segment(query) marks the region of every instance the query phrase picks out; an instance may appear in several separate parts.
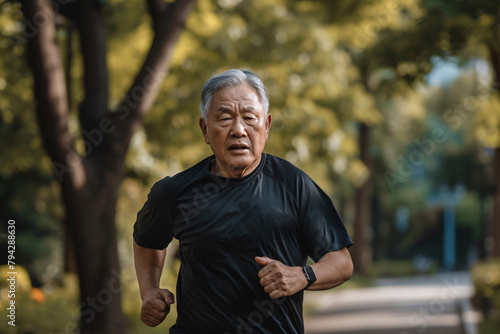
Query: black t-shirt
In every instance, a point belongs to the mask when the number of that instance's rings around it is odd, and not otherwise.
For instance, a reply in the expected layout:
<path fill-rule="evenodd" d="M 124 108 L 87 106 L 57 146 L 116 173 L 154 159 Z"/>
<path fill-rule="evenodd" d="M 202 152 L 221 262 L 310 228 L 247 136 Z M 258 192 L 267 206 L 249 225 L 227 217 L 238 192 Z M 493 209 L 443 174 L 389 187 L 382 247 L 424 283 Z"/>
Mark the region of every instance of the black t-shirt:
<path fill-rule="evenodd" d="M 265 292 L 259 281 L 258 273 L 261 268 L 254 260 L 254 256 L 266 256 L 290 266 L 304 266 L 309 255 L 315 262 L 328 252 L 348 247 L 353 244 L 330 198 L 305 173 L 286 161 L 263 153 L 261 162 L 250 175 L 240 178 L 225 178 L 214 175 L 210 171 L 213 156 L 174 176 L 165 178 L 154 185 L 143 208 L 139 211 L 134 228 L 134 239 L 139 246 L 163 250 L 174 237 L 179 240 L 181 265 L 177 283 L 177 302 L 178 318 L 170 333 L 288 333 L 304 333 L 302 311 L 303 291 L 291 296 L 273 299 Z"/>

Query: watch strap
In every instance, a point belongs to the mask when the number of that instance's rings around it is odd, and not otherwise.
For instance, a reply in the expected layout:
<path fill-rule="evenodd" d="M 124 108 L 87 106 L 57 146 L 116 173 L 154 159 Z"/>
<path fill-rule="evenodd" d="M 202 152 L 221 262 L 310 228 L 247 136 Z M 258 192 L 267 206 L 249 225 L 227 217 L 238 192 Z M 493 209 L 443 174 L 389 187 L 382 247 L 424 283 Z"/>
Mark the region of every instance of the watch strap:
<path fill-rule="evenodd" d="M 304 289 L 306 289 L 310 287 L 317 279 L 313 270 L 309 265 L 307 265 L 302 268 L 302 269 L 308 284 Z"/>

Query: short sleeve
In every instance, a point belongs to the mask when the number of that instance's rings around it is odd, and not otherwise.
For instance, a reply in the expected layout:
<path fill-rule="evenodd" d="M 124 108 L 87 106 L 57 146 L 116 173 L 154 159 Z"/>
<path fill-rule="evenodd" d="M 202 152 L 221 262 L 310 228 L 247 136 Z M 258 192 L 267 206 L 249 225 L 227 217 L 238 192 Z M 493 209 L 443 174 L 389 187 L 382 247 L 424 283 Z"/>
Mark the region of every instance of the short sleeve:
<path fill-rule="evenodd" d="M 172 234 L 171 205 L 169 198 L 166 184 L 168 181 L 168 177 L 153 185 L 146 201 L 142 208 L 137 215 L 137 219 L 134 225 L 134 229 L 133 236 L 136 243 L 142 247 L 156 249 L 162 249 L 166 248 L 172 239 Z"/>
<path fill-rule="evenodd" d="M 346 229 L 342 220 L 328 195 L 311 179 L 304 175 L 299 182 L 298 193 L 300 213 L 303 250 L 316 262 L 327 253 L 339 250 L 345 247 L 350 247 L 353 243 Z"/>

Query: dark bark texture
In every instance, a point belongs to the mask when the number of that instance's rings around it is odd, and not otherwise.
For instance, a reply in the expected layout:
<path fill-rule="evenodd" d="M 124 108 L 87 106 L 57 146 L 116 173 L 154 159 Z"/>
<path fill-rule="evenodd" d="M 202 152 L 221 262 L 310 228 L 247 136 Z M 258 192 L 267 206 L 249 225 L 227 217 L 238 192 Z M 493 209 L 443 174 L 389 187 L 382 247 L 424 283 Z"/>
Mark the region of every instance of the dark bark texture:
<path fill-rule="evenodd" d="M 60 183 L 66 216 L 64 222 L 73 245 L 80 288 L 81 328 L 83 333 L 124 333 L 126 329 L 121 306 L 120 272 L 116 242 L 115 213 L 119 187 L 124 174 L 124 161 L 133 133 L 141 124 L 143 115 L 151 108 L 162 80 L 168 73 L 170 59 L 179 36 L 184 27 L 184 23 L 196 0 L 180 0 L 168 4 L 162 1 L 148 1 L 155 36 L 148 54 L 132 85 L 116 110 L 108 110 L 108 73 L 106 61 L 106 37 L 101 5 L 99 1 L 77 1 L 54 5 L 48 0 L 27 0 L 22 2 L 26 26 L 26 35 L 29 63 L 33 72 L 37 119 L 45 149 L 52 160 L 55 174 Z M 84 83 L 85 97 L 79 108 L 79 118 L 86 149 L 85 154 L 77 154 L 75 147 L 75 139 L 68 129 L 69 100 L 64 68 L 59 48 L 55 40 L 56 28 L 56 12 L 73 21 L 80 39 L 84 68 Z"/>
<path fill-rule="evenodd" d="M 356 190 L 355 201 L 354 232 L 354 241 L 355 245 L 352 248 L 352 257 L 355 271 L 360 274 L 364 275 L 368 275 L 368 268 L 372 261 L 373 257 L 373 253 L 371 244 L 372 212 L 371 208 L 373 192 L 373 178 L 371 174 L 373 171 L 373 164 L 370 152 L 370 125 L 359 121 L 358 143 L 359 153 L 359 159 L 363 162 L 370 172 L 370 174 L 365 182 Z M 369 84 L 369 76 L 370 70 L 367 61 L 359 61 L 358 66 L 360 71 L 362 84 L 367 93 L 374 94 Z"/>
<path fill-rule="evenodd" d="M 495 257 L 500 257 L 500 148 L 495 148 L 493 159 L 494 186 L 495 190 L 492 196 L 493 198 L 493 210 L 491 220 L 493 243 L 492 255 Z M 489 48 L 491 58 L 491 62 L 494 72 L 494 88 L 500 94 L 500 46 L 498 42 L 496 45 L 491 45 Z"/>
<path fill-rule="evenodd" d="M 354 241 L 355 245 L 352 248 L 352 257 L 355 271 L 363 275 L 367 275 L 368 266 L 371 264 L 372 256 L 371 239 L 370 235 L 371 221 L 372 181 L 372 177 L 370 175 L 363 185 L 356 190 L 355 201 L 354 232 Z M 359 123 L 359 141 L 360 159 L 367 167 L 372 172 L 372 160 L 369 152 L 370 132 L 370 127 L 363 123 Z"/>

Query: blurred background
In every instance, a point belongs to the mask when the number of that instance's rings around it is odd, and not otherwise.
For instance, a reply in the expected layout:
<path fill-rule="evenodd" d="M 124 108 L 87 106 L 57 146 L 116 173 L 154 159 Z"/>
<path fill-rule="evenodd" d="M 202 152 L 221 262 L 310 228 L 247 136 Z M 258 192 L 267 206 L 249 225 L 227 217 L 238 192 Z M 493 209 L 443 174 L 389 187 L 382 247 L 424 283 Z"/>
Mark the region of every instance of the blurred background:
<path fill-rule="evenodd" d="M 182 25 L 179 38 L 169 42 L 174 50 L 161 55 L 167 58 L 154 103 L 144 106 L 122 150 L 127 156 L 113 155 L 114 145 L 106 145 L 106 165 L 99 165 L 101 148 L 89 153 L 89 128 L 81 112 L 101 108 L 88 102 L 91 96 L 107 89 L 102 116 L 120 109 L 130 95 L 162 27 L 154 15 L 166 11 L 162 2 L 129 0 L 61 1 L 45 4 L 46 21 L 36 23 L 36 16 L 26 16 L 26 4 L 2 0 L 0 19 L 0 199 L 2 265 L 7 263 L 7 220 L 16 220 L 17 312 L 15 329 L 2 320 L 0 331 L 16 333 L 74 333 L 78 323 L 93 317 L 80 319 L 80 307 L 90 298 L 97 298 L 96 319 L 108 303 L 108 296 L 119 304 L 112 312 L 124 315 L 129 334 L 165 331 L 175 320 L 175 309 L 164 325 L 152 330 L 139 322 L 140 299 L 133 265 L 132 227 L 154 181 L 183 170 L 211 154 L 198 127 L 201 86 L 211 75 L 232 68 L 249 68 L 259 75 L 268 89 L 273 124 L 265 152 L 285 158 L 306 172 L 330 195 L 356 244 L 351 251 L 357 272 L 344 289 L 368 288 L 379 278 L 418 277 L 443 273 L 468 272 L 474 289 L 471 305 L 483 315 L 479 327 L 482 333 L 498 333 L 500 315 L 500 5 L 497 0 L 457 1 L 433 0 L 292 1 L 286 0 L 198 0 Z M 117 265 L 105 260 L 109 253 L 101 252 L 103 280 L 96 281 L 95 296 L 80 279 L 92 281 L 95 275 L 81 276 L 86 257 L 84 241 L 75 252 L 75 240 L 85 229 L 83 222 L 75 229 L 67 217 L 72 213 L 71 190 L 64 187 L 74 181 L 72 170 L 66 173 L 50 145 L 67 133 L 74 138 L 72 152 L 99 170 L 118 163 L 121 177 L 113 185 L 117 195 L 108 205 L 114 214 L 101 229 L 94 229 L 111 248 L 117 249 Z M 37 65 L 37 59 L 44 59 L 31 44 L 50 26 L 54 34 L 49 40 L 58 51 L 49 56 L 58 58 L 63 85 L 36 79 L 44 68 Z M 164 271 L 163 284 L 174 291 L 178 266 L 173 243 Z M 120 293 L 99 294 L 119 271 L 121 283 Z M 44 102 L 55 92 L 66 98 L 63 110 Z M 8 305 L 6 277 L 1 276 L 0 309 Z M 96 203 L 79 198 L 80 211 L 102 210 Z M 92 67 L 90 54 L 101 56 L 106 67 Z M 91 82 L 93 73 L 107 72 L 98 79 L 104 88 Z M 87 41 L 105 40 L 105 48 Z M 101 188 L 109 186 L 103 173 Z M 82 11 L 67 6 L 83 4 Z M 8 275 L 4 266 L 0 275 Z"/>

